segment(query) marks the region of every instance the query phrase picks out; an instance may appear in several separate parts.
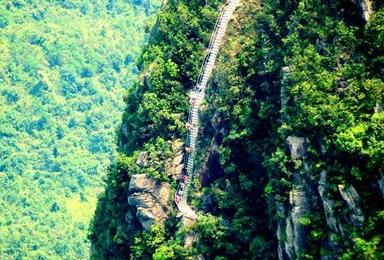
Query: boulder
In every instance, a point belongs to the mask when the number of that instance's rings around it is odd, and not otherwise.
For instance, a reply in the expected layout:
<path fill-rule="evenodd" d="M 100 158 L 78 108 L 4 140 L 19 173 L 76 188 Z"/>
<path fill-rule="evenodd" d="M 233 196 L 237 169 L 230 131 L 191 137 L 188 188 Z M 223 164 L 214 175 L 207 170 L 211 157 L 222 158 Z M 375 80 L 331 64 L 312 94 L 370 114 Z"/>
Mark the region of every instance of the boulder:
<path fill-rule="evenodd" d="M 169 198 L 170 192 L 170 184 L 164 182 L 160 182 L 150 179 L 150 177 L 145 174 L 132 175 L 129 185 L 129 191 L 128 202 L 130 206 L 136 209 L 136 217 L 142 226 L 144 230 L 148 230 L 153 224 L 158 223 L 163 223 L 167 217 L 167 206 Z"/>

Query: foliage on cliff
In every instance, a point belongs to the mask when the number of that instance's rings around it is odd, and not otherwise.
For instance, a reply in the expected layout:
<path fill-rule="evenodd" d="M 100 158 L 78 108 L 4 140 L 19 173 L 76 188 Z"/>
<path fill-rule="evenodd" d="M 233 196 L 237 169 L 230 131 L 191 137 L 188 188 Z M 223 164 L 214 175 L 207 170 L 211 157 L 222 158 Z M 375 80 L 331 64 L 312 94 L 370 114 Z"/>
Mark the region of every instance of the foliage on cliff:
<path fill-rule="evenodd" d="M 96 206 L 96 196 L 102 189 L 102 179 L 115 152 L 115 128 L 118 124 L 123 106 L 122 95 L 137 72 L 135 61 L 145 41 L 145 27 L 150 25 L 149 15 L 154 15 L 159 2 L 141 1 L 81 1 L 12 0 L 0 2 L 0 213 L 0 255 L 2 259 L 85 259 L 88 255 L 89 243 L 86 239 L 88 224 Z"/>
<path fill-rule="evenodd" d="M 299 224 L 306 227 L 308 244 L 297 257 L 313 259 L 329 254 L 328 236 L 338 245 L 335 254 L 347 259 L 362 257 L 368 259 L 380 258 L 384 252 L 383 207 L 383 198 L 377 183 L 383 174 L 384 146 L 383 98 L 384 90 L 382 63 L 384 58 L 383 47 L 384 10 L 379 0 L 375 5 L 375 11 L 368 25 L 361 19 L 357 6 L 348 1 L 288 1 L 266 0 L 260 3 L 256 1 L 244 1 L 234 19 L 227 41 L 224 45 L 204 110 L 199 159 L 205 170 L 200 178 L 204 180 L 203 194 L 196 193 L 191 202 L 203 213 L 194 230 L 199 238 L 190 254 L 202 254 L 211 259 L 275 259 L 277 255 L 276 223 L 281 216 L 277 216 L 276 201 L 287 207 L 293 184 L 292 173 L 308 165 L 311 180 L 316 183 L 322 170 L 329 173 L 329 194 L 335 201 L 336 216 L 345 226 L 346 238 L 331 232 L 325 222 L 324 210 L 319 202 L 312 215 L 300 217 Z M 166 140 L 185 136 L 183 125 L 188 107 L 188 91 L 193 84 L 216 16 L 218 1 L 170 1 L 168 7 L 161 12 L 150 43 L 141 59 L 142 78 L 129 92 L 126 99 L 127 106 L 120 134 L 120 152 L 124 162 L 118 161 L 110 173 L 106 193 L 101 199 L 93 224 L 92 237 L 96 257 L 131 255 L 137 258 L 153 258 L 164 252 L 171 259 L 179 259 L 182 254 L 179 250 L 182 240 L 174 218 L 163 228 L 150 231 L 129 230 L 124 219 L 127 209 L 125 185 L 130 175 L 140 172 L 134 166 L 138 152 L 149 146 L 154 147 L 158 137 Z M 366 218 L 363 226 L 353 226 L 348 219 L 350 212 L 337 189 L 339 184 L 354 185 L 361 196 L 361 206 Z M 305 162 L 291 157 L 285 143 L 289 136 L 299 136 L 308 140 L 308 155 Z M 218 162 L 203 165 L 212 143 L 217 145 Z M 116 242 L 111 239 L 120 233 L 125 239 L 116 249 Z M 158 241 L 146 247 L 144 239 Z M 109 211 L 118 217 L 106 219 Z"/>
<path fill-rule="evenodd" d="M 246 12 L 247 22 L 240 20 L 233 37 L 229 38 L 228 45 L 232 47 L 222 59 L 222 63 L 217 74 L 217 105 L 211 109 L 220 111 L 228 131 L 219 150 L 224 173 L 206 192 L 216 194 L 218 206 L 216 214 L 231 217 L 228 241 L 236 237 L 237 255 L 242 254 L 245 247 L 249 249 L 245 257 L 257 256 L 263 258 L 272 257 L 277 250 L 270 235 L 276 232 L 276 201 L 288 204 L 293 181 L 291 173 L 301 168 L 304 162 L 290 157 L 285 142 L 289 136 L 299 136 L 309 139 L 308 156 L 306 163 L 310 164 L 311 178 L 318 181 L 321 170 L 327 171 L 331 177 L 329 188 L 331 197 L 337 201 L 336 214 L 338 219 L 347 219 L 350 213 L 338 192 L 337 184 L 354 185 L 362 196 L 361 206 L 368 218 L 363 227 L 347 226 L 348 238 L 344 242 L 340 235 L 332 234 L 339 247 L 337 253 L 348 259 L 366 255 L 378 257 L 383 253 L 383 231 L 381 226 L 383 198 L 377 183 L 383 172 L 383 148 L 384 134 L 382 105 L 384 92 L 383 73 L 380 63 L 384 54 L 382 47 L 383 9 L 377 4 L 377 12 L 373 15 L 369 24 L 364 24 L 356 7 L 350 3 L 342 1 L 327 3 L 320 1 L 303 1 L 295 2 L 263 1 L 259 9 Z M 332 233 L 326 226 L 323 207 L 319 205 L 315 212 L 301 221 L 308 229 L 308 248 L 303 249 L 302 257 L 316 258 L 328 253 L 327 236 Z"/>
<path fill-rule="evenodd" d="M 128 209 L 127 200 L 127 187 L 130 175 L 142 173 L 142 169 L 135 164 L 141 151 L 155 151 L 164 158 L 167 153 L 167 147 L 163 145 L 164 141 L 185 136 L 185 122 L 188 110 L 188 92 L 192 87 L 204 55 L 204 48 L 210 39 L 210 31 L 214 24 L 218 11 L 219 1 L 209 1 L 208 5 L 203 5 L 201 1 L 169 1 L 167 7 L 158 13 L 158 20 L 149 43 L 139 61 L 139 66 L 142 70 L 140 79 L 133 87 L 129 89 L 125 99 L 127 106 L 123 116 L 123 121 L 119 137 L 119 155 L 115 165 L 110 169 L 105 193 L 100 197 L 90 237 L 93 242 L 92 256 L 96 259 L 107 257 L 117 257 L 122 258 L 130 256 L 134 258 L 150 257 L 154 254 L 160 256 L 162 251 L 178 255 L 177 250 L 182 243 L 180 239 L 171 240 L 167 246 L 166 240 L 148 247 L 138 244 L 137 241 L 145 241 L 151 233 L 155 237 L 157 233 L 147 232 L 141 235 L 140 227 L 129 226 L 124 220 Z M 144 170 L 156 179 L 170 181 L 165 174 L 161 164 L 154 164 L 153 168 Z M 167 230 L 168 236 L 175 235 L 168 230 L 176 229 L 173 223 Z"/>

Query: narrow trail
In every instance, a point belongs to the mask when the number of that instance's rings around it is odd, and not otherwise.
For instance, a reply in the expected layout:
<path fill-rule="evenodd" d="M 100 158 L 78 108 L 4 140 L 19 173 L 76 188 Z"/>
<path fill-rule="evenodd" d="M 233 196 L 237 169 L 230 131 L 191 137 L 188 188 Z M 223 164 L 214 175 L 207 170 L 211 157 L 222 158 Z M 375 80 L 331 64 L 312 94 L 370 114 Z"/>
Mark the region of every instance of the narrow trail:
<path fill-rule="evenodd" d="M 174 200 L 180 213 L 183 217 L 193 221 L 197 219 L 197 213 L 189 206 L 187 201 L 192 178 L 194 178 L 194 165 L 196 150 L 196 144 L 199 128 L 199 108 L 201 103 L 204 99 L 207 85 L 213 71 L 219 50 L 221 45 L 229 22 L 235 10 L 239 3 L 239 0 L 228 0 L 224 7 L 223 7 L 215 25 L 207 52 L 203 63 L 200 72 L 197 82 L 192 92 L 191 103 L 191 107 L 189 114 L 187 126 L 188 130 L 188 134 L 186 142 L 186 151 L 187 155 L 185 160 L 186 164 L 185 170 L 176 192 L 174 196 Z"/>

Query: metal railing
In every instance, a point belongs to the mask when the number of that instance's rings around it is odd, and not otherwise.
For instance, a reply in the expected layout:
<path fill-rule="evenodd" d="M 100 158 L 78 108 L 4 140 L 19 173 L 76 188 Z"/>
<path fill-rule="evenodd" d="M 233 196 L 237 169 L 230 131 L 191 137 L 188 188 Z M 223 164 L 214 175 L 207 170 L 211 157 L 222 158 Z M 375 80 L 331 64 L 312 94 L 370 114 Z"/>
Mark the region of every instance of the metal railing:
<path fill-rule="evenodd" d="M 189 112 L 187 127 L 188 127 L 188 132 L 186 144 L 185 170 L 179 183 L 175 195 L 175 202 L 181 212 L 187 208 L 191 210 L 187 203 L 188 194 L 193 176 L 196 145 L 199 128 L 199 106 L 204 99 L 208 81 L 213 71 L 220 46 L 223 40 L 228 23 L 240 0 L 228 0 L 225 6 L 221 10 L 215 25 L 213 31 L 207 51 L 200 70 L 196 84 L 191 94 L 192 94 L 191 100 L 192 106 Z"/>

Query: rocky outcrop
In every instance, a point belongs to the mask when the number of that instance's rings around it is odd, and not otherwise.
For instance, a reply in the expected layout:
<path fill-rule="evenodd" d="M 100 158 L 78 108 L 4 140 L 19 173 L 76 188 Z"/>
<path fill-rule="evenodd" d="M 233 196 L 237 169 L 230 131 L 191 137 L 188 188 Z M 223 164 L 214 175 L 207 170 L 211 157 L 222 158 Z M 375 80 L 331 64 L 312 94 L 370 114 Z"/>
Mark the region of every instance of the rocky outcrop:
<path fill-rule="evenodd" d="M 381 179 L 378 180 L 378 184 L 382 194 L 384 200 L 384 176 L 382 176 Z"/>
<path fill-rule="evenodd" d="M 327 225 L 329 229 L 336 233 L 338 232 L 337 226 L 337 222 L 334 211 L 334 201 L 328 197 L 326 192 L 328 184 L 327 181 L 327 171 L 323 170 L 320 177 L 318 189 L 323 205 L 326 221 Z"/>
<path fill-rule="evenodd" d="M 163 223 L 167 217 L 167 206 L 169 198 L 170 192 L 170 184 L 163 182 L 158 182 L 151 179 L 145 174 L 132 175 L 129 185 L 129 191 L 128 202 L 130 206 L 136 209 L 136 217 L 142 226 L 144 230 L 148 230 L 153 224 L 158 223 Z M 132 218 L 132 215 L 125 218 Z"/>
<path fill-rule="evenodd" d="M 128 202 L 131 208 L 131 209 L 126 215 L 126 220 L 129 227 L 138 222 L 139 222 L 143 229 L 146 230 L 156 223 L 163 223 L 168 216 L 167 213 L 168 205 L 170 197 L 170 184 L 165 182 L 161 182 L 151 179 L 147 174 L 138 174 L 132 176 L 129 184 L 128 193 Z M 166 173 L 170 178 L 175 179 L 180 176 L 183 169 L 183 143 L 180 139 L 170 142 L 172 154 L 166 161 L 165 168 Z M 149 153 L 146 151 L 142 151 L 139 155 L 136 161 L 137 166 L 144 168 L 156 163 Z"/>
<path fill-rule="evenodd" d="M 305 159 L 306 157 L 307 141 L 305 138 L 293 136 L 289 136 L 287 139 L 287 142 L 291 156 L 294 159 Z"/>
<path fill-rule="evenodd" d="M 359 205 L 360 201 L 360 198 L 355 188 L 351 185 L 345 186 L 347 185 L 338 185 L 339 191 L 342 197 L 345 201 L 347 203 L 348 207 L 351 211 L 350 218 L 354 226 L 362 226 L 364 222 L 365 218 L 363 213 Z"/>
<path fill-rule="evenodd" d="M 306 242 L 307 230 L 306 226 L 302 223 L 302 219 L 308 216 L 312 211 L 312 209 L 316 203 L 315 193 L 309 183 L 309 177 L 310 173 L 309 168 L 304 159 L 307 157 L 306 148 L 307 150 L 307 140 L 304 138 L 292 136 L 287 138 L 287 143 L 292 159 L 297 160 L 302 160 L 303 164 L 300 170 L 293 172 L 292 177 L 293 187 L 289 194 L 289 202 L 287 206 L 282 202 L 277 202 L 277 211 L 279 218 L 277 229 L 277 236 L 279 244 L 278 249 L 279 259 L 294 259 L 298 258 L 300 254 L 306 247 Z"/>
<path fill-rule="evenodd" d="M 334 210 L 334 201 L 328 195 L 327 191 L 328 187 L 327 176 L 327 171 L 323 170 L 320 175 L 320 179 L 318 185 L 318 190 L 323 207 L 326 223 L 328 227 L 331 232 L 331 234 L 329 234 L 327 243 L 330 250 L 331 255 L 325 256 L 321 259 L 328 260 L 333 259 L 337 259 L 336 254 L 338 249 L 338 245 L 333 236 L 332 237 L 332 233 L 336 234 L 343 230 L 343 229 L 339 223 Z"/>
<path fill-rule="evenodd" d="M 178 139 L 171 142 L 172 156 L 166 163 L 166 171 L 168 175 L 169 176 L 173 179 L 175 180 L 181 176 L 183 168 L 184 168 L 184 153 L 183 147 L 184 149 L 184 144 L 182 140 Z"/>
<path fill-rule="evenodd" d="M 370 17 L 372 13 L 372 1 L 370 0 L 352 0 L 352 2 L 356 4 L 358 7 L 360 11 L 361 17 L 365 20 L 363 21 L 368 22 Z"/>

